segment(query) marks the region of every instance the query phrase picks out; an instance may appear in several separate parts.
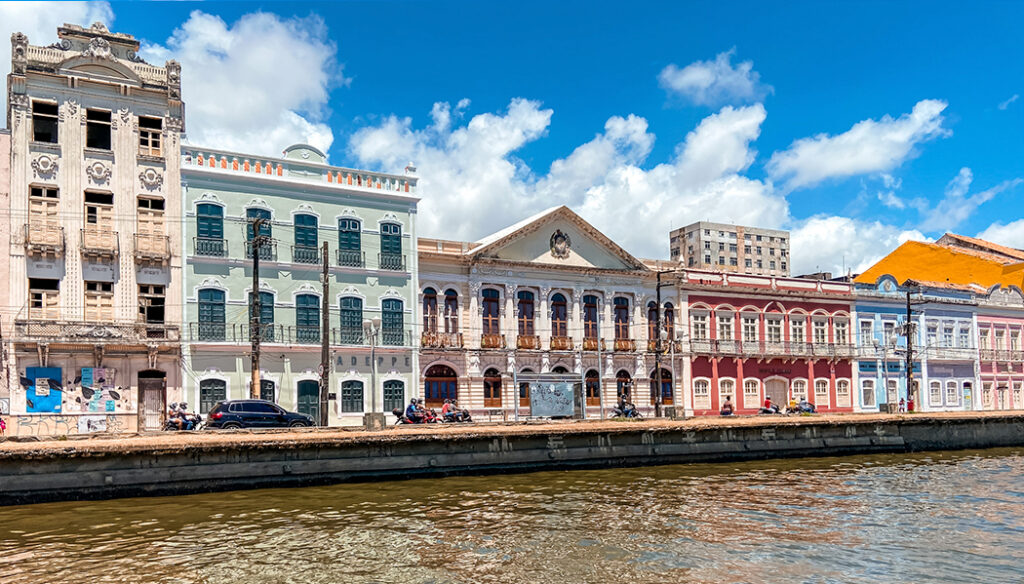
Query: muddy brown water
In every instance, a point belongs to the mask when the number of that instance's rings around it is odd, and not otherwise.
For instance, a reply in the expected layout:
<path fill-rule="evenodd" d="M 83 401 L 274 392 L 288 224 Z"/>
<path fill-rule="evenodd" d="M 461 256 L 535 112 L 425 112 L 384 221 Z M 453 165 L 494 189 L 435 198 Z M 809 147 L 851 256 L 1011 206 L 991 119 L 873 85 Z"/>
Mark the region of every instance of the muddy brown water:
<path fill-rule="evenodd" d="M 519 582 L 523 583 L 839 582 L 1024 582 L 1024 449 L 991 450 L 730 463 L 415 480 L 293 489 L 272 489 L 165 498 L 145 498 L 0 508 L 0 579 L 1 583 L 280 583 L 399 582 L 434 583 Z"/>

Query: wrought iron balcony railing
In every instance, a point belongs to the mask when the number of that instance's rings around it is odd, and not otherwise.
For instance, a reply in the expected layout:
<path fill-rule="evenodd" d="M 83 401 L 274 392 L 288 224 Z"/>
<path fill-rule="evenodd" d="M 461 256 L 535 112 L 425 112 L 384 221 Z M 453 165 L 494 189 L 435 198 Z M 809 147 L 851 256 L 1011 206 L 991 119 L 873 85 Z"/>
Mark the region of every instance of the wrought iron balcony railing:
<path fill-rule="evenodd" d="M 405 271 L 406 267 L 406 258 L 404 254 L 388 253 L 382 252 L 378 254 L 378 267 L 382 270 L 386 270 Z"/>
<path fill-rule="evenodd" d="M 727 340 L 693 339 L 690 342 L 690 352 L 696 355 L 704 354 L 708 355 L 756 358 L 761 357 L 811 357 L 834 358 L 853 358 L 857 356 L 856 346 L 846 344 L 790 342 L 743 341 Z"/>
<path fill-rule="evenodd" d="M 277 261 L 277 240 L 266 238 L 258 245 L 259 255 L 259 259 L 265 261 Z M 252 241 L 245 241 L 245 255 L 246 259 L 252 259 L 254 244 Z"/>
<path fill-rule="evenodd" d="M 195 256 L 222 257 L 228 256 L 228 243 L 226 239 L 220 238 L 194 237 L 193 240 L 194 244 L 193 248 Z"/>
<path fill-rule="evenodd" d="M 318 264 L 321 262 L 320 255 L 320 249 L 316 247 L 291 245 L 293 263 L 312 264 Z"/>
<path fill-rule="evenodd" d="M 337 266 L 362 268 L 365 267 L 365 252 L 358 250 L 337 249 Z"/>

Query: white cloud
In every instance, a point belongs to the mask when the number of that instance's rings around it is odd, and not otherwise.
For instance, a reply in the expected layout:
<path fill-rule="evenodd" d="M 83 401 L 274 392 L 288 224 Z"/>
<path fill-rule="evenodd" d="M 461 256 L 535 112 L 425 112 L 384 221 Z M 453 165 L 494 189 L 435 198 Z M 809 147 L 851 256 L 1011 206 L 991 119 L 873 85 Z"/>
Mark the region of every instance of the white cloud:
<path fill-rule="evenodd" d="M 58 41 L 57 28 L 66 23 L 79 24 L 87 27 L 98 21 L 112 28 L 114 16 L 109 4 L 105 2 L 0 2 L 0 72 L 2 76 L 3 100 L 7 99 L 7 76 L 10 72 L 11 56 L 11 45 L 9 41 L 12 33 L 21 32 L 27 35 L 30 44 L 45 46 Z"/>
<path fill-rule="evenodd" d="M 861 174 L 886 173 L 896 168 L 915 154 L 915 146 L 926 141 L 952 133 L 942 126 L 944 119 L 941 114 L 947 106 L 946 102 L 938 100 L 922 100 L 915 105 L 910 113 L 895 119 L 887 115 L 878 120 L 863 120 L 844 133 L 833 136 L 823 134 L 794 141 L 789 149 L 774 153 L 767 165 L 769 175 L 777 181 L 785 180 L 787 189 L 792 189 L 810 186 L 831 178 L 842 178 Z"/>
<path fill-rule="evenodd" d="M 742 108 L 727 107 L 706 118 L 677 145 L 675 159 L 647 170 L 640 168 L 653 147 L 655 136 L 648 132 L 647 120 L 634 115 L 608 118 L 603 131 L 565 157 L 554 162 L 546 174 L 539 175 L 514 156 L 517 150 L 545 135 L 553 112 L 534 101 L 513 99 L 503 114 L 484 113 L 472 117 L 465 125 L 456 125 L 447 104 L 434 104 L 431 125 L 417 131 L 409 118 L 389 117 L 377 126 L 364 128 L 352 136 L 350 150 L 359 163 L 398 172 L 412 159 L 420 170 L 420 230 L 423 235 L 474 240 L 552 205 L 567 204 L 634 254 L 666 258 L 669 228 L 702 218 L 779 227 L 789 219 L 785 198 L 775 194 L 770 184 L 740 176 L 756 157 L 750 145 L 758 136 L 766 114 L 761 104 Z"/>
<path fill-rule="evenodd" d="M 1024 219 L 1019 219 L 1005 224 L 998 222 L 994 223 L 975 237 L 986 240 L 1003 245 L 1020 249 L 1024 249 Z"/>
<path fill-rule="evenodd" d="M 918 230 L 905 230 L 876 221 L 869 222 L 838 216 L 815 216 L 796 223 L 791 235 L 792 274 L 798 274 L 829 271 L 837 276 L 846 274 L 844 269 L 854 274 L 861 273 L 907 240 L 928 241 L 926 237 Z"/>
<path fill-rule="evenodd" d="M 997 106 L 999 110 L 1006 110 L 1008 107 L 1019 99 L 1019 94 L 1014 94 L 1009 98 L 1001 103 Z"/>
<path fill-rule="evenodd" d="M 989 189 L 968 196 L 970 186 L 973 180 L 973 174 L 969 168 L 963 167 L 946 187 L 943 199 L 933 208 L 927 211 L 920 228 L 926 231 L 951 231 L 964 221 L 981 205 L 990 200 L 999 193 L 1015 187 L 1023 182 L 1020 178 L 1005 181 Z"/>
<path fill-rule="evenodd" d="M 346 82 L 335 62 L 336 47 L 328 38 L 325 23 L 317 16 L 284 19 L 274 14 L 259 12 L 244 15 L 230 26 L 220 18 L 197 10 L 161 45 L 144 44 L 142 56 L 158 64 L 172 58 L 181 61 L 183 69 L 183 98 L 186 103 L 186 128 L 190 143 L 269 155 L 278 154 L 292 143 L 306 142 L 326 152 L 333 141 L 333 132 L 324 121 L 328 114 L 329 89 L 332 85 Z"/>
<path fill-rule="evenodd" d="M 772 86 L 760 83 L 760 74 L 753 70 L 753 61 L 744 61 L 733 66 L 730 61 L 735 52 L 735 48 L 719 54 L 713 61 L 697 61 L 681 69 L 674 64 L 667 65 L 659 75 L 659 84 L 668 92 L 684 97 L 699 105 L 715 105 L 727 103 L 750 103 L 760 100 L 773 91 Z"/>

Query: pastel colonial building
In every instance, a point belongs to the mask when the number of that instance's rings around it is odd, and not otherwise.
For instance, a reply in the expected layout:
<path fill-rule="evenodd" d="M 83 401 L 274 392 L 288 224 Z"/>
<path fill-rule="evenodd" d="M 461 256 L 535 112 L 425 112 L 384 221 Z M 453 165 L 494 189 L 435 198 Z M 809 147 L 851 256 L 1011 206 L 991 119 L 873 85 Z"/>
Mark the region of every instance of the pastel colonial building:
<path fill-rule="evenodd" d="M 189 146 L 182 148 L 182 179 L 185 202 L 184 226 L 187 262 L 184 287 L 187 339 L 183 348 L 187 399 L 205 413 L 218 400 L 250 397 L 253 301 L 258 293 L 261 351 L 259 388 L 251 394 L 318 418 L 322 334 L 328 333 L 330 349 L 329 424 L 361 424 L 366 413 L 388 411 L 405 403 L 418 380 L 414 330 L 417 260 L 415 252 L 416 181 L 411 165 L 405 175 L 390 175 L 329 166 L 323 153 L 310 146 L 298 145 L 285 149 L 283 157 L 267 157 Z M 323 261 L 329 264 L 328 331 L 322 325 L 324 301 L 321 279 Z M 259 290 L 253 290 L 253 235 L 268 239 L 258 248 Z M 263 223 L 254 231 L 255 219 Z"/>
<path fill-rule="evenodd" d="M 420 238 L 418 248 L 420 263 L 420 387 L 427 406 L 439 407 L 445 399 L 457 399 L 462 406 L 494 418 L 530 415 L 530 397 L 517 380 L 549 374 L 579 381 L 584 387 L 585 416 L 596 418 L 607 413 L 624 392 L 642 409 L 651 412 L 657 399 L 656 376 L 657 347 L 656 270 L 671 267 L 635 258 L 565 206 L 549 209 L 480 240 L 467 242 Z M 685 407 L 679 400 L 677 384 L 685 369 L 685 358 L 672 359 L 673 343 L 663 342 L 661 403 L 668 408 Z M 661 309 L 669 340 L 678 329 L 679 309 L 671 278 L 665 279 Z"/>
<path fill-rule="evenodd" d="M 180 392 L 179 342 L 181 261 L 177 222 L 180 212 L 178 140 L 184 126 L 180 66 L 173 61 L 154 67 L 138 57 L 139 42 L 130 35 L 111 33 L 99 22 L 87 28 L 67 24 L 57 30 L 57 43 L 33 46 L 21 32 L 12 35 L 12 61 L 6 117 L 11 130 L 9 195 L 4 214 L 10 244 L 9 269 L 5 271 L 5 306 L 14 307 L 3 323 L 9 356 L 10 404 L 15 433 L 62 433 L 103 429 L 129 430 L 159 427 L 166 403 Z"/>

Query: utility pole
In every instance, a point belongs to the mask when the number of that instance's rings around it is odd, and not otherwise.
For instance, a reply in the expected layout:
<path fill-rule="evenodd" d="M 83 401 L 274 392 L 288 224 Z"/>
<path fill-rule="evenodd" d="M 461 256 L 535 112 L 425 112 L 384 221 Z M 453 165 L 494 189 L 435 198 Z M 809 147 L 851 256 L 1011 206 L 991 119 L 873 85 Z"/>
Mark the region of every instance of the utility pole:
<path fill-rule="evenodd" d="M 655 341 L 656 388 L 655 407 L 655 417 L 661 417 L 662 413 L 662 382 L 661 359 L 662 350 L 661 337 L 662 326 L 661 321 L 661 281 L 662 271 L 658 271 L 656 275 L 656 304 Z"/>
<path fill-rule="evenodd" d="M 906 355 L 907 385 L 907 402 L 913 401 L 913 396 L 912 392 L 913 386 L 913 338 L 914 324 L 912 321 L 911 298 L 911 292 L 908 286 L 906 293 L 906 313 L 905 332 L 907 348 Z"/>
<path fill-rule="evenodd" d="M 252 285 L 250 327 L 252 348 L 251 363 L 251 376 L 250 399 L 259 399 L 260 393 L 260 348 L 261 332 L 260 328 L 261 312 L 259 277 L 259 255 L 262 239 L 259 230 L 265 220 L 261 218 L 255 218 L 252 223 L 252 238 L 250 243 L 252 256 Z"/>
<path fill-rule="evenodd" d="M 319 400 L 319 424 L 323 427 L 328 426 L 328 401 L 330 362 L 329 337 L 329 250 L 328 241 L 323 242 L 322 260 L 323 264 L 322 269 L 322 331 Z"/>

